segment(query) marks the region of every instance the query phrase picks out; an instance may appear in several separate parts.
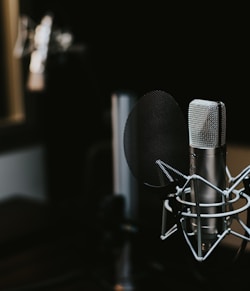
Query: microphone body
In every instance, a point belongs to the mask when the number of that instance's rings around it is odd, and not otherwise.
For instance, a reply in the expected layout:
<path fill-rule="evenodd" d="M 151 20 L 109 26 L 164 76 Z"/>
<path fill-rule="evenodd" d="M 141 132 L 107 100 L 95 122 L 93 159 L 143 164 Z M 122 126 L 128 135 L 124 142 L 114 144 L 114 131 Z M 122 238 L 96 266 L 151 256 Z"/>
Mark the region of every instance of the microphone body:
<path fill-rule="evenodd" d="M 215 186 L 223 190 L 226 186 L 226 145 L 225 141 L 226 133 L 226 111 L 224 103 L 215 101 L 210 101 L 199 99 L 195 99 L 190 102 L 188 115 L 189 119 L 190 162 L 190 175 L 197 175 L 203 178 Z M 191 226 L 191 230 L 201 244 L 201 248 L 202 252 L 207 252 L 216 240 L 218 236 L 226 227 L 226 223 L 223 217 L 218 218 L 212 215 L 225 211 L 225 202 L 222 194 L 201 179 L 193 179 L 191 182 L 190 200 L 197 206 L 193 206 L 192 212 L 196 213 L 197 217 L 190 219 Z M 211 214 L 211 217 L 200 217 L 201 214 Z"/>

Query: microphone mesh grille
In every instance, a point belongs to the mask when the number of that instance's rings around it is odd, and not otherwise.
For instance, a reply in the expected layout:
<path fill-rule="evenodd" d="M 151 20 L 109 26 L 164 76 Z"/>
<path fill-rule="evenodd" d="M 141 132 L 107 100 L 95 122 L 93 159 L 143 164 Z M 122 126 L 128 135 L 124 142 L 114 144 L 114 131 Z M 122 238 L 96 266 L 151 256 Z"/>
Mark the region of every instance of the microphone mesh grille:
<path fill-rule="evenodd" d="M 213 148 L 225 145 L 226 137 L 226 111 L 225 106 L 223 102 L 211 101 L 200 99 L 195 99 L 189 103 L 189 109 L 188 115 L 189 125 L 189 137 L 190 145 L 194 147 L 203 148 Z"/>

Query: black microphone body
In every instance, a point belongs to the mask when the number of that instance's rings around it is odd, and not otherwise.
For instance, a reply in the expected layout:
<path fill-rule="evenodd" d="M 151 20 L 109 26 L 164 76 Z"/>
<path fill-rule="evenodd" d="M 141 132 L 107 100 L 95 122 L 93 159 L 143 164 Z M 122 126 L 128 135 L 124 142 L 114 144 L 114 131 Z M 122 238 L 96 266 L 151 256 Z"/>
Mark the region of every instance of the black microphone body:
<path fill-rule="evenodd" d="M 189 130 L 190 152 L 190 175 L 197 175 L 203 178 L 215 186 L 223 190 L 226 186 L 226 145 L 225 141 L 226 133 L 226 113 L 224 103 L 215 101 L 211 101 L 199 99 L 194 99 L 189 105 Z M 207 252 L 216 240 L 218 236 L 226 228 L 225 217 L 215 217 L 214 214 L 225 211 L 225 203 L 223 195 L 210 185 L 206 183 L 201 179 L 194 178 L 191 182 L 190 200 L 197 205 L 192 207 L 192 212 L 196 213 L 197 217 L 191 219 L 191 229 L 200 243 L 202 252 Z M 201 217 L 202 214 L 209 214 L 209 217 Z"/>

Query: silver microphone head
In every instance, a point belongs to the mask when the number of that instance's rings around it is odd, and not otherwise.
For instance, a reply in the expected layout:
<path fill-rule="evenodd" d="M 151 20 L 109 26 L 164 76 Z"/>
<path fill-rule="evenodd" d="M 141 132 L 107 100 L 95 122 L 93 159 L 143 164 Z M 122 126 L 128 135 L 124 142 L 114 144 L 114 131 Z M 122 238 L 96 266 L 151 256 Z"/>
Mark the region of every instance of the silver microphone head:
<path fill-rule="evenodd" d="M 190 145 L 196 148 L 216 148 L 225 145 L 226 141 L 226 111 L 224 103 L 220 101 L 212 101 L 200 99 L 195 99 L 189 103 L 189 109 L 188 115 L 189 123 L 189 137 Z"/>

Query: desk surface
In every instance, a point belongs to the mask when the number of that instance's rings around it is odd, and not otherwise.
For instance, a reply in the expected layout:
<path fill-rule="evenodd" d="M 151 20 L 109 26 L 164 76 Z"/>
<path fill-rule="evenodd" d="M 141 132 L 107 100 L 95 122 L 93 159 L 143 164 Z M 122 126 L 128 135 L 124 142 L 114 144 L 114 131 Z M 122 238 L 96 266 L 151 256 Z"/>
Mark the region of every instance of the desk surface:
<path fill-rule="evenodd" d="M 58 290 L 115 291 L 112 285 L 113 263 L 110 254 L 105 251 L 105 245 L 101 242 L 104 250 L 102 254 L 93 243 L 99 234 L 92 240 L 91 235 L 96 236 L 86 226 L 81 207 L 68 204 L 54 206 L 27 200 L 14 199 L 0 203 L 0 291 L 13 291 L 40 290 L 53 291 Z M 175 286 L 179 290 L 190 288 L 194 291 L 203 288 L 203 290 L 220 290 L 225 289 L 236 290 L 244 286 L 250 267 L 249 255 L 242 261 L 241 265 L 233 264 L 217 270 L 201 270 L 201 265 L 187 264 L 189 257 L 180 249 L 176 250 L 177 246 L 170 248 L 165 244 L 162 246 L 159 239 L 159 252 L 146 231 L 146 235 L 139 243 L 135 242 L 136 252 L 140 258 L 135 263 L 139 286 L 136 290 L 144 291 L 161 290 L 167 290 L 169 286 Z M 223 258 L 229 256 L 226 249 L 225 254 Z"/>
<path fill-rule="evenodd" d="M 67 214 L 59 207 L 52 207 L 45 204 L 27 200 L 16 199 L 0 203 L 0 244 L 1 248 L 0 257 L 0 290 L 4 291 L 11 290 L 15 291 L 24 290 L 85 290 L 92 291 L 101 290 L 101 288 L 89 275 L 89 271 L 87 267 L 87 263 L 89 259 L 84 251 L 86 244 L 84 234 L 84 230 L 80 228 L 80 223 L 76 223 L 76 215 L 71 217 L 70 208 Z"/>

